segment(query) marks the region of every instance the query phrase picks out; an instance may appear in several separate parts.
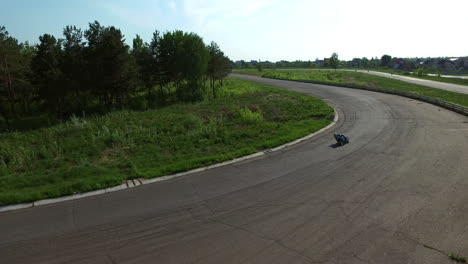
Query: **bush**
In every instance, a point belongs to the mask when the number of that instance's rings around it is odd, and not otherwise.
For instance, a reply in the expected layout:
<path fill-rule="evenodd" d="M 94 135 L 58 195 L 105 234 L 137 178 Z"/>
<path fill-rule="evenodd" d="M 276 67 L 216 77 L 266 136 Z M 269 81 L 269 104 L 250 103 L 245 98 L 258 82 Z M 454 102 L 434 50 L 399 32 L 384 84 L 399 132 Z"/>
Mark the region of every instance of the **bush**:
<path fill-rule="evenodd" d="M 249 124 L 259 123 L 263 121 L 264 121 L 264 119 L 262 114 L 260 111 L 256 112 L 251 111 L 248 107 L 245 107 L 240 109 L 240 118 L 242 122 L 242 123 Z"/>
<path fill-rule="evenodd" d="M 425 76 L 427 74 L 425 69 L 421 68 L 418 68 L 415 72 L 416 75 L 420 77 Z"/>

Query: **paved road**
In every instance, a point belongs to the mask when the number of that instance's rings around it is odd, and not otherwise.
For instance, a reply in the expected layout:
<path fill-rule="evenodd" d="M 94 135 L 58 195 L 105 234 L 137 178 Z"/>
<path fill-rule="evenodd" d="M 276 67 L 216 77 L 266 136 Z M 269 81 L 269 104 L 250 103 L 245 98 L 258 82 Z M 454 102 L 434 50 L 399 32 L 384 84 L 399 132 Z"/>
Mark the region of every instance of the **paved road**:
<path fill-rule="evenodd" d="M 389 78 L 395 79 L 407 82 L 421 85 L 440 89 L 457 92 L 461 93 L 468 94 L 468 86 L 435 81 L 422 79 L 411 77 L 405 76 L 386 73 L 382 72 L 362 70 L 357 70 L 357 72 L 360 72 L 373 75 Z M 347 71 L 356 71 L 354 70 L 344 70 Z"/>
<path fill-rule="evenodd" d="M 440 76 L 441 77 L 448 78 L 463 79 L 468 79 L 468 76 L 464 75 L 440 75 Z M 439 75 L 435 74 L 427 74 L 430 76 L 439 76 Z"/>
<path fill-rule="evenodd" d="M 179 178 L 104 195 L 16 211 L 0 213 L 0 263 L 280 263 L 452 263 L 442 253 L 426 248 L 423 244 L 468 256 L 468 118 L 428 104 L 390 95 L 343 88 L 266 79 L 250 76 L 239 77 L 322 97 L 332 103 L 343 116 L 335 127 L 311 140 L 255 159 Z M 340 148 L 331 148 L 333 132 L 343 132 L 351 138 L 351 143 Z"/>

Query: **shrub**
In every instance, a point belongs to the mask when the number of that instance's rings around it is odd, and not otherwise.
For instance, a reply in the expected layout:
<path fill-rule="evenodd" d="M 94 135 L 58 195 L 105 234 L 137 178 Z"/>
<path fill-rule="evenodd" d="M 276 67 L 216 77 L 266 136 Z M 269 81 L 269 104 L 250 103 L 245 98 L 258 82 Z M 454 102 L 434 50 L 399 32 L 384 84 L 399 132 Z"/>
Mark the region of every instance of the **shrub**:
<path fill-rule="evenodd" d="M 240 118 L 242 122 L 242 123 L 249 124 L 259 123 L 263 121 L 264 121 L 263 115 L 260 111 L 256 112 L 251 111 L 248 107 L 243 107 L 245 108 L 241 108 L 239 112 L 240 114 Z"/>
<path fill-rule="evenodd" d="M 80 128 L 84 127 L 88 124 L 87 120 L 84 119 L 76 116 L 77 115 L 73 114 L 72 115 L 70 118 L 69 122 L 65 123 L 70 127 L 76 127 Z"/>
<path fill-rule="evenodd" d="M 189 116 L 188 114 L 184 120 L 183 118 L 182 125 L 185 131 L 197 130 L 201 128 L 199 127 L 202 127 L 202 120 L 196 116 L 191 114 L 189 114 Z"/>
<path fill-rule="evenodd" d="M 426 70 L 422 68 L 418 68 L 415 72 L 416 75 L 420 77 L 421 77 L 426 75 Z"/>

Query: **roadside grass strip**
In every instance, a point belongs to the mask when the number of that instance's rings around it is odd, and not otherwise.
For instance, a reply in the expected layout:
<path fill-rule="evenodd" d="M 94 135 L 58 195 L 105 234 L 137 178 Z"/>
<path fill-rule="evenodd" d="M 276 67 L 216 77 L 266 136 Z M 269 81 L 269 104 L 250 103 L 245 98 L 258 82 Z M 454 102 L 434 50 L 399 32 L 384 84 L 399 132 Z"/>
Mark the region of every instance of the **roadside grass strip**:
<path fill-rule="evenodd" d="M 327 126 L 333 120 L 334 110 L 323 101 L 313 97 L 269 86 L 236 79 L 227 79 L 224 86 L 219 88 L 219 96 L 197 103 L 177 104 L 158 109 L 139 112 L 135 111 L 118 111 L 102 116 L 83 119 L 75 117 L 61 124 L 33 130 L 5 132 L 0 134 L 0 205 L 16 204 L 98 190 L 120 185 L 130 180 L 156 178 L 222 162 L 275 147 L 305 136 Z"/>

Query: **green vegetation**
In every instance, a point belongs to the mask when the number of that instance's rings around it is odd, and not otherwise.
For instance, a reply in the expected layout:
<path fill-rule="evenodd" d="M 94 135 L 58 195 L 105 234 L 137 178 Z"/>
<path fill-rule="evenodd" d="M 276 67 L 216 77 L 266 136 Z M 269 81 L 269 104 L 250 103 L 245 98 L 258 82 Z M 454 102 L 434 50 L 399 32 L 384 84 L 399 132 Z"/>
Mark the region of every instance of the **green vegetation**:
<path fill-rule="evenodd" d="M 46 33 L 39 37 L 39 44 L 31 47 L 27 42 L 21 43 L 9 34 L 5 27 L 0 26 L 0 128 L 17 129 L 11 123 L 46 115 L 51 120 L 65 120 L 74 115 L 84 116 L 91 113 L 107 113 L 115 110 L 130 109 L 136 98 L 139 104 L 145 104 L 147 108 L 159 107 L 174 102 L 194 102 L 203 100 L 205 84 L 205 80 L 209 79 L 213 94 L 216 98 L 216 90 L 214 84 L 217 80 L 222 86 L 222 81 L 231 70 L 231 62 L 214 42 L 206 46 L 201 37 L 194 33 L 189 33 L 178 30 L 161 34 L 156 29 L 150 43 L 145 42 L 137 35 L 133 40 L 132 49 L 127 45 L 123 33 L 113 26 L 103 26 L 96 20 L 84 31 L 74 26 L 66 26 L 63 31 L 63 40 Z"/>
<path fill-rule="evenodd" d="M 458 263 L 468 263 L 466 258 L 457 254 L 453 253 L 449 253 L 451 254 L 448 254 L 448 257 L 452 260 L 453 260 Z"/>
<path fill-rule="evenodd" d="M 386 54 L 382 56 L 381 59 L 381 66 L 386 67 L 388 67 L 390 65 L 392 58 L 390 55 L 386 55 Z"/>
<path fill-rule="evenodd" d="M 233 73 L 246 74 L 258 76 L 262 76 L 264 73 L 255 69 L 235 69 L 234 68 Z M 296 71 L 299 69 L 293 69 L 289 70 L 287 69 L 283 69 L 280 71 Z M 266 70 L 267 72 L 269 71 L 273 71 L 275 72 L 280 70 Z M 306 69 L 300 69 L 303 70 L 308 70 Z"/>
<path fill-rule="evenodd" d="M 447 256 L 447 257 L 455 262 L 460 263 L 468 263 L 467 258 L 465 257 L 452 252 L 450 253 L 448 253 L 442 250 L 431 246 L 426 244 L 423 244 L 424 247 L 429 249 L 434 250 L 442 254 Z"/>
<path fill-rule="evenodd" d="M 372 69 L 372 71 L 382 72 L 391 74 L 407 76 L 417 78 L 431 80 L 435 81 L 455 84 L 464 85 L 468 86 L 468 79 L 442 77 L 425 75 L 420 76 L 412 74 L 408 72 L 404 72 L 382 68 Z M 254 69 L 235 69 L 234 72 L 239 73 L 250 74 L 260 76 L 262 76 L 264 73 Z M 314 69 L 279 69 L 275 70 L 271 69 L 269 70 L 277 72 L 282 71 L 299 71 L 297 72 L 304 71 L 311 71 Z M 356 69 L 348 68 L 347 70 L 352 71 Z"/>
<path fill-rule="evenodd" d="M 0 205 L 24 202 L 88 191 L 120 184 L 127 179 L 157 177 L 227 160 L 276 146 L 309 134 L 329 124 L 333 114 L 332 108 L 319 99 L 263 85 L 235 79 L 227 79 L 223 88 L 218 90 L 218 97 L 206 96 L 203 101 L 192 103 L 179 103 L 156 110 L 150 110 L 141 112 L 124 110 L 112 112 L 108 114 L 84 119 L 72 116 L 70 120 L 54 126 L 21 132 L 7 132 L 0 134 Z"/>
<path fill-rule="evenodd" d="M 368 71 L 376 71 L 415 77 L 449 83 L 464 85 L 468 85 L 467 81 L 454 78 L 448 78 L 440 77 L 441 74 L 465 76 L 468 69 L 466 62 L 468 57 L 461 57 L 456 59 L 452 58 L 401 58 L 395 57 L 385 54 L 381 58 L 373 57 L 369 59 L 365 57 L 361 58 L 355 58 L 347 61 L 338 59 L 338 54 L 333 53 L 331 57 L 327 58 L 304 61 L 299 60 L 293 61 L 287 61 L 283 60 L 274 62 L 266 61 L 261 62 L 253 60 L 249 61 L 240 60 L 232 63 L 234 69 L 241 70 L 264 69 L 268 69 L 272 70 L 277 69 L 342 69 Z M 429 73 L 435 74 L 435 76 L 428 76 Z"/>
<path fill-rule="evenodd" d="M 339 60 L 338 55 L 337 53 L 333 53 L 329 59 L 328 62 L 329 66 L 331 67 L 336 71 L 337 67 L 338 69 L 339 64 Z"/>
<path fill-rule="evenodd" d="M 422 86 L 388 78 L 357 72 L 339 71 L 337 72 L 325 70 L 265 70 L 261 74 L 261 76 L 269 78 L 279 78 L 295 80 L 302 80 L 324 82 L 334 84 L 350 84 L 390 89 L 408 92 L 416 94 L 428 96 L 468 107 L 468 95 L 439 89 Z M 236 72 L 241 73 L 253 74 L 260 75 L 253 70 L 239 70 Z"/>

